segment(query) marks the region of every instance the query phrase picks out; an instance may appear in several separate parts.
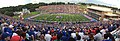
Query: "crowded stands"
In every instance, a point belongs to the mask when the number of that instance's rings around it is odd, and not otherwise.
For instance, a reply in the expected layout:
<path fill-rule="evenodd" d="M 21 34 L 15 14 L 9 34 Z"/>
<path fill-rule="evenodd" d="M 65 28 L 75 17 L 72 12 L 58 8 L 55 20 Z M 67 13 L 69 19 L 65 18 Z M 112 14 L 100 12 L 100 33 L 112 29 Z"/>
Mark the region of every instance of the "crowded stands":
<path fill-rule="evenodd" d="M 50 5 L 46 6 L 43 6 L 39 7 L 39 10 L 42 11 L 49 13 L 53 13 L 51 14 L 56 13 L 70 13 L 68 14 L 72 13 L 76 14 L 80 13 L 80 6 L 78 5 Z"/>
<path fill-rule="evenodd" d="M 60 23 L 62 22 L 58 23 L 55 22 L 51 23 L 44 23 L 32 24 L 32 22 L 30 23 L 22 21 L 17 21 L 14 19 L 10 17 L 6 16 L 0 16 L 0 41 L 120 41 L 120 21 L 103 21 L 91 23 L 83 23 L 79 24 L 70 22 Z"/>

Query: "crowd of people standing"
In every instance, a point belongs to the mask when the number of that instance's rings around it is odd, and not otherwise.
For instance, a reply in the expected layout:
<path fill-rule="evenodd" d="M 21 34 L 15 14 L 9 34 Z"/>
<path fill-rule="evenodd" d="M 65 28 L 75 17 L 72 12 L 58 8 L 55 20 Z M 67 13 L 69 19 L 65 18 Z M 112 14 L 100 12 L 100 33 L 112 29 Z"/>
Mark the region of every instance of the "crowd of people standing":
<path fill-rule="evenodd" d="M 48 13 L 76 13 L 74 14 L 78 13 L 76 14 L 80 13 L 80 6 L 76 5 L 50 5 L 46 6 L 43 6 L 39 7 L 40 12 L 41 11 L 44 11 Z"/>
<path fill-rule="evenodd" d="M 32 24 L 30 24 L 26 22 L 15 21 L 15 20 L 8 17 L 2 16 L 0 16 L 0 41 L 120 41 L 120 21 L 103 21 L 91 23 L 82 23 L 80 24 L 68 22 L 64 23 L 55 23 L 57 22 L 49 23 L 50 24 L 46 23 Z"/>

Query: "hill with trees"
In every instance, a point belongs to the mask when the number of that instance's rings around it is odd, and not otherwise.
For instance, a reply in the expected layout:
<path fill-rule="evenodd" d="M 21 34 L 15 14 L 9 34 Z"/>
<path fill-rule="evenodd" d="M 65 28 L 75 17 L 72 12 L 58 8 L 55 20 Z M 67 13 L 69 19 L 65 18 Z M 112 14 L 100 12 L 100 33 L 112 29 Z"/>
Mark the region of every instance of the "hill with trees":
<path fill-rule="evenodd" d="M 0 8 L 0 13 L 10 16 L 14 16 L 13 12 L 15 12 L 19 11 L 17 12 L 22 11 L 23 8 L 26 8 L 32 12 L 34 12 L 36 8 L 38 8 L 40 6 L 53 5 L 63 5 L 67 4 L 72 5 L 77 5 L 74 3 L 69 3 L 71 2 L 66 3 L 62 2 L 57 2 L 47 3 L 41 2 L 37 4 L 28 3 L 30 4 L 23 5 L 13 6 Z M 115 10 L 119 8 L 114 8 L 109 6 L 101 5 L 90 3 L 79 3 L 77 4 L 88 5 L 94 5 L 106 7 L 113 8 Z"/>

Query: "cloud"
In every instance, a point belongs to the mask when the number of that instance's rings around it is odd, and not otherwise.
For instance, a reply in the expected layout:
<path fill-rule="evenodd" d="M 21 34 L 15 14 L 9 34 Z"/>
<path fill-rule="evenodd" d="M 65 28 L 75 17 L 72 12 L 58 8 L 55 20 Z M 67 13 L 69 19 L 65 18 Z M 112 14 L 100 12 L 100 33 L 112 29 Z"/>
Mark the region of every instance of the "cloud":
<path fill-rule="evenodd" d="M 78 3 L 76 2 L 81 2 L 94 3 L 102 4 L 109 5 L 116 7 L 119 7 L 120 9 L 120 5 L 118 4 L 120 4 L 120 0 L 0 0 L 0 8 L 3 7 L 13 6 L 22 5 L 29 3 L 36 3 L 43 2 L 47 3 L 54 2 L 73 2 Z"/>
<path fill-rule="evenodd" d="M 31 3 L 36 3 L 43 2 L 47 3 L 54 2 L 76 2 L 74 3 L 79 2 L 83 0 L 31 0 Z"/>
<path fill-rule="evenodd" d="M 77 3 L 78 2 L 85 2 L 85 0 L 0 0 L 0 8 L 3 7 L 13 6 L 22 5 L 29 3 L 36 3 L 43 2 L 47 3 L 54 2 L 73 2 Z"/>
<path fill-rule="evenodd" d="M 111 6 L 120 8 L 120 4 L 119 6 L 120 2 L 120 0 L 98 0 L 96 1 L 102 2 L 108 4 L 112 5 Z"/>
<path fill-rule="evenodd" d="M 109 4 L 111 4 L 115 5 L 120 3 L 120 0 L 96 0 L 102 2 Z"/>
<path fill-rule="evenodd" d="M 0 0 L 0 7 L 1 7 L 14 6 L 21 5 L 25 4 L 24 0 Z"/>

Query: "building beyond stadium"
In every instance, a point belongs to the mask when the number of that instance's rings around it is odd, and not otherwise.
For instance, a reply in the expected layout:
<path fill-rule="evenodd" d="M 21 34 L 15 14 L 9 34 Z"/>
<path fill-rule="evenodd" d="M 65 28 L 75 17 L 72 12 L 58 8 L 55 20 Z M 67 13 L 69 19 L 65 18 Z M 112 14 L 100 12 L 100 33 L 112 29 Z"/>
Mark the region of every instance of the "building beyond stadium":
<path fill-rule="evenodd" d="M 120 20 L 120 14 L 119 16 L 120 13 L 113 14 L 115 13 L 113 12 L 112 8 L 103 7 L 99 6 L 91 5 L 92 6 L 87 6 L 89 15 L 90 15 L 95 18 L 101 20 L 110 20 L 108 19 L 113 20 Z"/>

